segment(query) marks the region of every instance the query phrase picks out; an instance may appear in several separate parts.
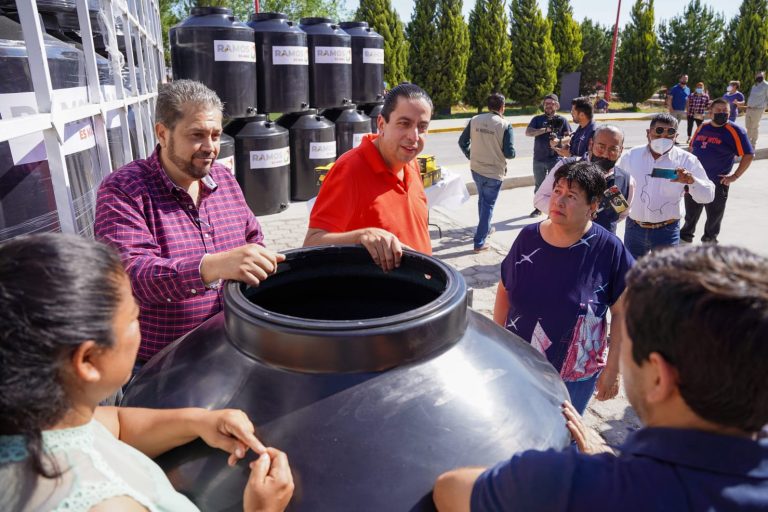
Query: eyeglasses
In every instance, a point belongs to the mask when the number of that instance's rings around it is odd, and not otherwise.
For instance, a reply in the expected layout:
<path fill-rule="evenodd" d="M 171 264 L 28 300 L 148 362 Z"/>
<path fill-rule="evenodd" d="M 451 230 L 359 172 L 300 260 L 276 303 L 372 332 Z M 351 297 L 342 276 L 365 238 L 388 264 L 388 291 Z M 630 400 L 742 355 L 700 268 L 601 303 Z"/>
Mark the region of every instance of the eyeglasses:
<path fill-rule="evenodd" d="M 654 128 L 654 131 L 656 135 L 662 135 L 666 133 L 667 134 L 672 136 L 676 134 L 677 131 L 676 128 L 670 127 L 662 127 L 658 126 Z"/>

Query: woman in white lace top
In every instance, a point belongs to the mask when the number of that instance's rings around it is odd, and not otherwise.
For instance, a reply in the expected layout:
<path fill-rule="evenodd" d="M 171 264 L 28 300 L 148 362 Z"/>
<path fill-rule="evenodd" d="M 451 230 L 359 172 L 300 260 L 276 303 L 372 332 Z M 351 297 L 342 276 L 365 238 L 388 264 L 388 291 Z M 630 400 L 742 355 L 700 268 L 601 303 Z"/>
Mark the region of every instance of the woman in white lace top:
<path fill-rule="evenodd" d="M 22 238 L 0 245 L 0 507 L 4 511 L 62 510 L 73 511 L 177 511 L 198 510 L 186 497 L 176 492 L 160 468 L 149 458 L 200 437 L 211 446 L 229 453 L 229 463 L 234 467 L 250 448 L 261 455 L 250 463 L 250 477 L 243 496 L 245 511 L 283 511 L 293 493 L 293 482 L 285 453 L 263 446 L 254 434 L 254 427 L 242 411 L 193 409 L 159 410 L 130 408 L 96 407 L 99 402 L 114 393 L 130 376 L 139 344 L 138 309 L 118 256 L 104 245 L 71 235 L 47 234 Z"/>

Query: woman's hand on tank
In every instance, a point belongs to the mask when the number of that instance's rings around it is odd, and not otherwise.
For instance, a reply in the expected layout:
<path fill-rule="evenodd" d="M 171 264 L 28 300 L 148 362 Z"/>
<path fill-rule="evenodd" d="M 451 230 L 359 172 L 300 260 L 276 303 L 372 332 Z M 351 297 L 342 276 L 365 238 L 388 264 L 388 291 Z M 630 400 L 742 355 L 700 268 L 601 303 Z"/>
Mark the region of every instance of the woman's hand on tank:
<path fill-rule="evenodd" d="M 255 427 L 244 412 L 236 409 L 222 409 L 224 410 L 207 411 L 201 420 L 199 436 L 211 447 L 218 448 L 229 453 L 228 465 L 232 466 L 245 456 L 249 448 L 260 454 L 266 453 L 266 448 L 255 435 Z"/>
<path fill-rule="evenodd" d="M 588 427 L 584 425 L 582 418 L 570 402 L 566 401 L 561 405 L 563 414 L 566 420 L 566 425 L 570 433 L 580 452 L 587 454 L 608 453 L 613 453 L 613 451 L 597 433 Z"/>
<path fill-rule="evenodd" d="M 294 483 L 286 454 L 274 448 L 267 448 L 265 453 L 262 453 L 260 457 L 250 463 L 251 473 L 244 491 L 243 500 L 243 506 L 244 512 L 282 512 L 286 507 L 292 496 L 294 489 Z"/>

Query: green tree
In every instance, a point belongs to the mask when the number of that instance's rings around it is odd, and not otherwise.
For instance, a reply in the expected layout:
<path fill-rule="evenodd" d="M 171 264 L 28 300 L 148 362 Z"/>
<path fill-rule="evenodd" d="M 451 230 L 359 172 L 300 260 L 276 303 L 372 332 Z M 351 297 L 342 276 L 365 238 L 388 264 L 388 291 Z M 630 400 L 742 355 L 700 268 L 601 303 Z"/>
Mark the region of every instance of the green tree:
<path fill-rule="evenodd" d="M 707 57 L 719 42 L 724 29 L 724 19 L 711 8 L 706 6 L 699 0 L 691 0 L 682 13 L 659 25 L 659 41 L 663 57 L 661 61 L 660 78 L 661 83 L 668 86 L 675 84 L 681 74 L 688 74 L 690 82 L 706 81 L 707 65 Z"/>
<path fill-rule="evenodd" d="M 406 80 L 406 73 L 408 61 L 408 43 L 405 38 L 404 27 L 396 11 L 392 8 L 390 0 L 361 0 L 356 15 L 356 20 L 365 21 L 384 38 L 384 80 L 390 88 Z"/>
<path fill-rule="evenodd" d="M 638 104 L 653 96 L 657 86 L 659 51 L 658 41 L 654 28 L 654 15 L 653 0 L 637 0 L 631 10 L 630 22 L 626 25 L 621 35 L 621 44 L 617 53 L 616 72 L 616 79 L 615 84 L 621 100 L 631 103 L 636 110 Z"/>
<path fill-rule="evenodd" d="M 161 26 L 161 31 L 163 39 L 164 58 L 166 66 L 171 66 L 170 54 L 169 29 L 180 21 L 179 16 L 175 13 L 173 0 L 160 0 L 158 5 L 159 9 Z"/>
<path fill-rule="evenodd" d="M 710 50 L 708 54 L 705 81 L 709 88 L 711 97 L 719 96 L 724 93 L 730 81 L 735 80 L 737 75 L 734 64 L 737 48 L 736 33 L 740 18 L 736 16 L 728 23 L 728 27 L 723 36 Z M 748 83 L 742 83 L 741 89 L 748 87 Z"/>
<path fill-rule="evenodd" d="M 551 39 L 556 53 L 559 57 L 559 63 L 557 69 L 557 79 L 556 90 L 559 94 L 561 86 L 562 75 L 578 70 L 581 65 L 584 53 L 581 47 L 583 38 L 580 26 L 573 18 L 573 11 L 569 0 L 549 0 L 548 11 L 548 16 L 551 26 Z"/>
<path fill-rule="evenodd" d="M 292 20 L 298 23 L 301 17 L 325 17 L 338 20 L 348 17 L 349 13 L 344 7 L 344 0 L 262 0 L 260 4 L 260 12 L 280 12 L 285 14 Z M 247 22 L 254 11 L 254 2 L 250 0 L 172 0 L 173 11 L 181 20 L 187 16 L 193 7 L 200 6 L 210 6 L 227 7 L 232 9 L 233 13 L 240 21 Z"/>
<path fill-rule="evenodd" d="M 409 45 L 408 74 L 412 82 L 419 85 L 432 97 L 436 92 L 434 80 L 438 73 L 434 52 L 435 44 L 437 40 L 437 29 L 436 20 L 437 0 L 416 0 L 411 19 L 406 30 L 406 35 Z"/>
<path fill-rule="evenodd" d="M 462 0 L 437 0 L 437 40 L 435 41 L 434 56 L 438 72 L 434 79 L 434 91 L 432 95 L 432 99 L 438 112 L 449 113 L 452 105 L 461 101 L 464 95 L 469 48 L 469 35 L 467 26 L 462 14 Z"/>
<path fill-rule="evenodd" d="M 556 82 L 556 75 L 559 58 L 555 51 L 550 35 L 550 24 L 543 16 L 535 0 L 512 0 L 510 5 L 511 17 L 510 37 L 512 45 L 512 52 L 511 57 L 514 70 L 510 90 L 510 96 L 518 102 L 524 105 L 530 105 L 538 103 L 544 95 L 552 92 Z"/>
<path fill-rule="evenodd" d="M 739 21 L 736 26 L 735 37 L 736 44 L 735 53 L 730 56 L 733 76 L 732 80 L 740 80 L 743 88 L 748 92 L 750 86 L 754 81 L 755 73 L 768 68 L 768 0 L 744 0 L 741 5 L 738 17 Z"/>
<path fill-rule="evenodd" d="M 595 92 L 599 84 L 606 85 L 612 41 L 612 33 L 611 29 L 586 18 L 581 24 L 583 59 L 580 68 L 581 73 L 580 94 L 590 94 Z"/>
<path fill-rule="evenodd" d="M 512 76 L 512 61 L 507 56 L 511 55 L 511 41 L 507 35 L 508 25 L 508 20 L 503 0 L 478 0 L 469 17 L 469 27 L 470 52 L 467 67 L 466 98 L 467 103 L 478 108 L 479 113 L 485 105 L 487 97 L 494 92 L 500 92 L 506 95 Z"/>

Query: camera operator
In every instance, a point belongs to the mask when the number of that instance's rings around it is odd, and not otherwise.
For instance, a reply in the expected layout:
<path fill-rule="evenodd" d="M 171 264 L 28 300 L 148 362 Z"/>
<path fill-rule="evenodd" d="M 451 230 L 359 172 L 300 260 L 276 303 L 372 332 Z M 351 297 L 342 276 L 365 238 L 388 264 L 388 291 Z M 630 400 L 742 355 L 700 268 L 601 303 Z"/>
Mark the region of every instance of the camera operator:
<path fill-rule="evenodd" d="M 554 94 L 549 94 L 544 99 L 542 105 L 544 113 L 533 117 L 526 130 L 525 136 L 534 137 L 533 170 L 535 182 L 534 193 L 538 190 L 551 168 L 558 162 L 558 155 L 550 145 L 550 140 L 561 139 L 570 134 L 571 130 L 566 118 L 556 113 L 560 106 L 558 96 Z M 542 213 L 537 207 L 529 216 L 536 217 Z"/>

